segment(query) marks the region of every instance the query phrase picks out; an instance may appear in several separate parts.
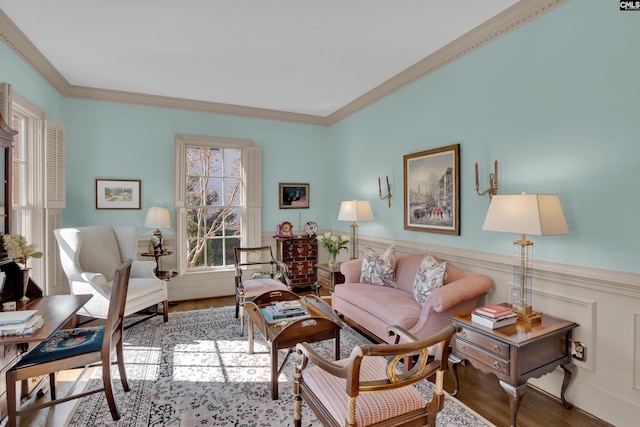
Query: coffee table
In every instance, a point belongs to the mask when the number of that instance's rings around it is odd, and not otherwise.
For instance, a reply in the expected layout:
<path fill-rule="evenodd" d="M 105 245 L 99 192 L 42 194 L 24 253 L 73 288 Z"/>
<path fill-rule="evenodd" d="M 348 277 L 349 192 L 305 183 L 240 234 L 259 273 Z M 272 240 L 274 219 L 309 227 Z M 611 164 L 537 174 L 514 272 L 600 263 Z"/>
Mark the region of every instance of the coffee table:
<path fill-rule="evenodd" d="M 340 333 L 343 323 L 333 309 L 322 299 L 313 294 L 302 297 L 290 291 L 271 291 L 258 296 L 250 302 L 245 303 L 245 308 L 248 314 L 248 332 L 249 354 L 254 354 L 254 329 L 258 330 L 264 339 L 263 343 L 269 348 L 271 357 L 271 396 L 274 400 L 278 399 L 278 378 L 286 362 L 298 343 L 305 342 L 311 343 L 330 339 L 334 339 L 335 360 L 339 359 L 340 351 Z M 310 316 L 293 320 L 284 320 L 277 323 L 269 324 L 260 309 L 279 301 L 299 301 L 309 314 Z M 287 354 L 281 365 L 278 362 L 278 353 L 279 349 L 288 349 Z"/>

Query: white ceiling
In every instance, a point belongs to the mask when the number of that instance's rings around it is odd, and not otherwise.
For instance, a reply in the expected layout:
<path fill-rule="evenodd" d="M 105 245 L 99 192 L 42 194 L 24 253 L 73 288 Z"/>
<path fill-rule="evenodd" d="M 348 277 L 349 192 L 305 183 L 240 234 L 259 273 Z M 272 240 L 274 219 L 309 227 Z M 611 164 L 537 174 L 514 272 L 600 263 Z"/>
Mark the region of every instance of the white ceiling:
<path fill-rule="evenodd" d="M 163 0 L 0 0 L 0 7 L 71 85 L 197 100 L 320 116 L 327 116 L 514 4 L 516 0 Z"/>

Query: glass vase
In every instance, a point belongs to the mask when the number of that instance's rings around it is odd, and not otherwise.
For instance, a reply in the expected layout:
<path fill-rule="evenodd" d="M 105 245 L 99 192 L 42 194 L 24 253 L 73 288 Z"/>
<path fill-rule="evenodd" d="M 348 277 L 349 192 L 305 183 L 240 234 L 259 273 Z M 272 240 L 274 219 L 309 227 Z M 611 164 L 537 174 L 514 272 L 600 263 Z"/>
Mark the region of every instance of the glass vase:
<path fill-rule="evenodd" d="M 30 268 L 23 268 L 25 269 L 21 269 L 22 275 L 23 273 L 22 282 L 23 295 L 20 299 L 20 301 L 24 302 L 29 301 L 29 299 L 26 294 L 27 294 L 27 289 L 29 281 Z"/>
<path fill-rule="evenodd" d="M 336 260 L 337 254 L 335 253 L 329 253 L 329 262 L 328 264 L 330 268 L 335 269 L 337 266 L 338 265 Z"/>

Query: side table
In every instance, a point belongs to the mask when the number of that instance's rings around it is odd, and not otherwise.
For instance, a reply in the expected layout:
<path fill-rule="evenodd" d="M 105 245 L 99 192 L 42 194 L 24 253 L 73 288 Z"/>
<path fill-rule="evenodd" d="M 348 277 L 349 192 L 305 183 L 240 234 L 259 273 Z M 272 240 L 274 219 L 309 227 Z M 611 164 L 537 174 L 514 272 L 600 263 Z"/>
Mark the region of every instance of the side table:
<path fill-rule="evenodd" d="M 453 340 L 452 355 L 449 360 L 450 367 L 454 377 L 455 387 L 454 396 L 458 389 L 457 365 L 464 360 L 468 361 L 476 368 L 486 373 L 492 373 L 498 377 L 500 384 L 509 396 L 511 413 L 511 426 L 515 427 L 517 414 L 522 398 L 526 391 L 528 378 L 537 378 L 554 370 L 559 366 L 564 370 L 564 377 L 561 390 L 561 399 L 565 408 L 570 409 L 574 406 L 565 400 L 564 393 L 571 379 L 571 372 L 565 366 L 571 362 L 571 333 L 579 324 L 542 313 L 542 321 L 534 324 L 519 321 L 515 324 L 495 329 L 491 329 L 471 322 L 471 314 L 448 316 L 458 331 Z"/>
<path fill-rule="evenodd" d="M 173 253 L 170 251 L 165 251 L 161 253 L 150 253 L 148 252 L 139 254 L 144 257 L 151 257 L 155 258 L 156 266 L 154 270 L 155 275 L 161 279 L 166 281 L 166 278 L 159 277 L 161 272 L 159 268 L 159 258 L 163 256 L 171 255 Z M 170 277 L 175 277 L 175 275 L 174 275 Z"/>
<path fill-rule="evenodd" d="M 326 288 L 329 292 L 333 292 L 335 288 L 335 285 L 344 283 L 345 279 L 344 275 L 340 271 L 339 266 L 334 267 L 330 267 L 326 262 L 325 264 L 317 264 L 317 279 L 316 294 L 319 295 L 320 287 Z"/>

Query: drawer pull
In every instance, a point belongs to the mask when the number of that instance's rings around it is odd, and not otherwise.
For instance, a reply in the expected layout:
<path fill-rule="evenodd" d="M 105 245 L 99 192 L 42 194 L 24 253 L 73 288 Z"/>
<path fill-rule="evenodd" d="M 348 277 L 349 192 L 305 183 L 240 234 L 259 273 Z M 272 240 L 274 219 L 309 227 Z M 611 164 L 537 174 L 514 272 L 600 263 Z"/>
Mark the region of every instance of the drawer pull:
<path fill-rule="evenodd" d="M 466 331 L 462 330 L 464 331 L 459 332 L 459 335 L 464 338 L 468 337 L 467 336 L 467 335 Z"/>
<path fill-rule="evenodd" d="M 494 345 L 493 350 L 496 353 L 501 353 L 501 349 L 498 345 Z"/>
<path fill-rule="evenodd" d="M 463 346 L 459 349 L 464 353 L 468 352 L 467 351 L 467 350 L 466 346 Z"/>
<path fill-rule="evenodd" d="M 498 370 L 499 368 L 500 370 L 500 365 L 498 361 L 494 361 L 492 365 L 493 365 L 494 369 Z"/>

